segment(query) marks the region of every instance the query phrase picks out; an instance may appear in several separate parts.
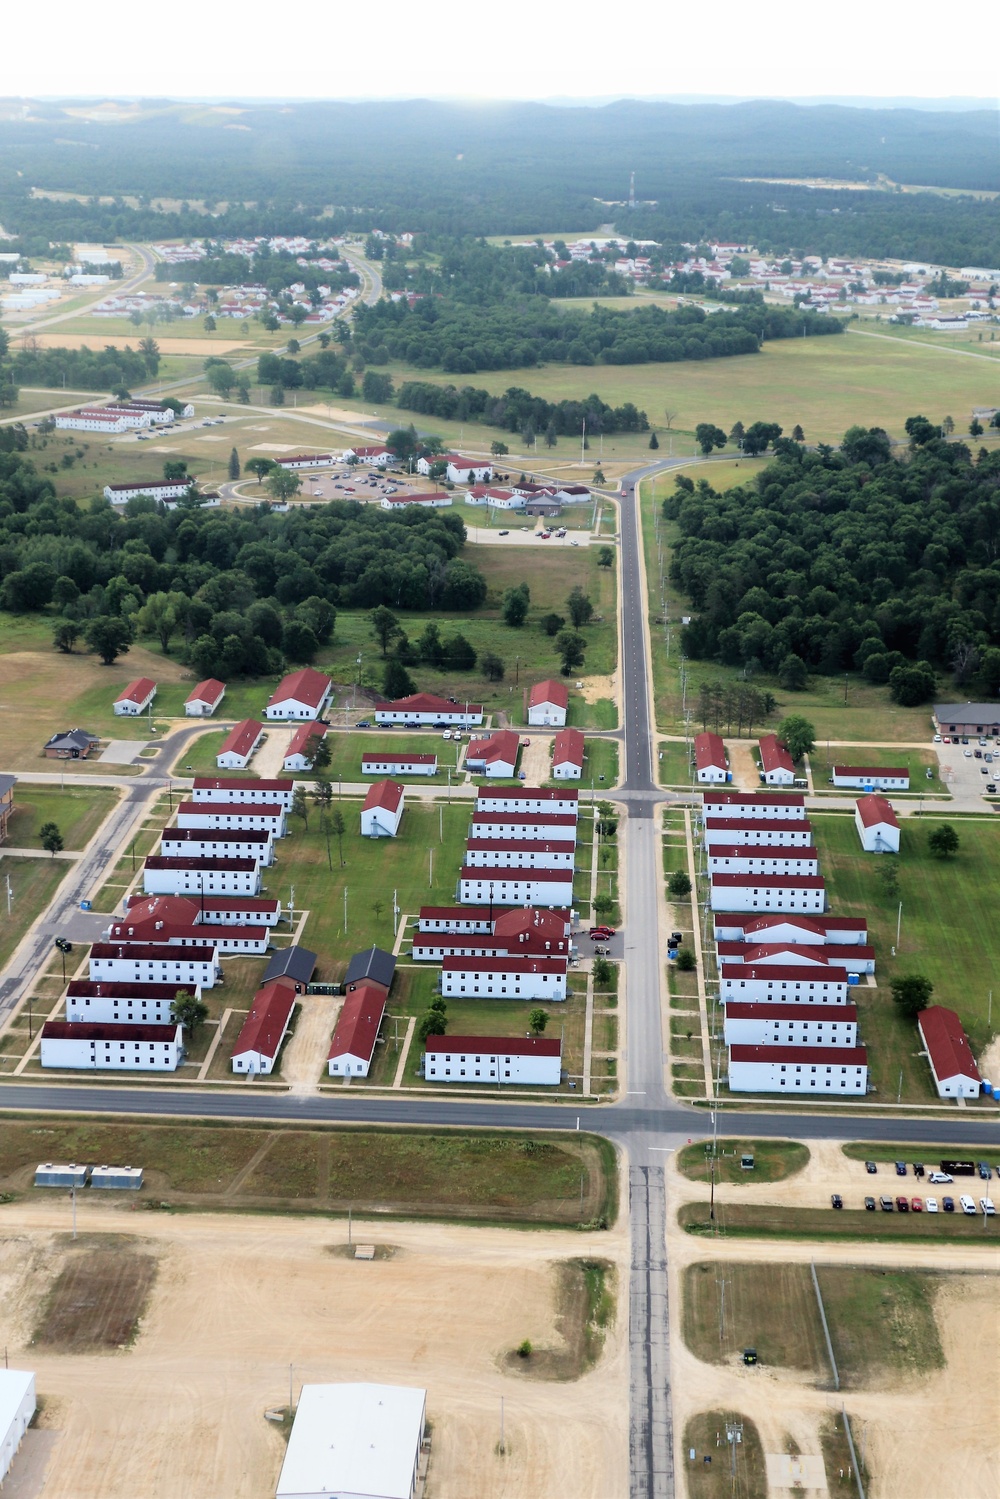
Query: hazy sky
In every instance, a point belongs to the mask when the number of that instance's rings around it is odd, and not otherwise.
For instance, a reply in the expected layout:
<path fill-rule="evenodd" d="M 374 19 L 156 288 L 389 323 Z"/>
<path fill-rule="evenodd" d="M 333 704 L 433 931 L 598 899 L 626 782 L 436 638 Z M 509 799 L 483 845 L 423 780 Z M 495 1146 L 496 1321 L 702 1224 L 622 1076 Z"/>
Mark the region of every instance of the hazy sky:
<path fill-rule="evenodd" d="M 640 0 L 620 8 L 510 1 L 499 7 L 469 4 L 469 0 L 383 0 L 377 5 L 336 6 L 309 0 L 288 7 L 207 0 L 92 8 L 71 0 L 47 0 L 41 5 L 12 4 L 6 8 L 0 54 L 0 95 L 372 98 L 377 96 L 524 99 L 696 94 L 795 97 L 826 95 L 997 97 L 1000 71 L 994 42 L 973 39 L 985 22 L 985 12 L 948 42 L 935 41 L 928 14 L 908 0 L 886 0 L 847 9 L 779 0 L 757 8 L 746 0 L 718 0 L 710 6 Z"/>

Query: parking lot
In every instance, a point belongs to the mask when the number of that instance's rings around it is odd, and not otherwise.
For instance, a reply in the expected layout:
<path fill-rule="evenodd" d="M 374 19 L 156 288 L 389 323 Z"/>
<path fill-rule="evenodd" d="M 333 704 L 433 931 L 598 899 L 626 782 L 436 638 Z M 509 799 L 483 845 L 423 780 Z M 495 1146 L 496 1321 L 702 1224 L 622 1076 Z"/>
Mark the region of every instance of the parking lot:
<path fill-rule="evenodd" d="M 941 1161 L 935 1165 L 901 1158 L 890 1162 L 869 1159 L 862 1163 L 849 1162 L 852 1174 L 856 1170 L 864 1173 L 863 1203 L 856 1201 L 857 1189 L 831 1193 L 831 1207 L 835 1210 L 864 1208 L 871 1213 L 881 1212 L 976 1215 L 981 1214 L 986 1218 L 996 1216 L 991 1186 L 994 1170 L 1000 1179 L 1000 1166 L 994 1167 L 987 1161 Z"/>
<path fill-rule="evenodd" d="M 1000 739 L 970 737 L 965 743 L 956 738 L 949 741 L 949 736 L 935 736 L 934 748 L 938 755 L 941 781 L 950 791 L 955 802 L 964 805 L 966 810 L 983 810 L 984 796 L 990 801 L 995 800 L 1000 806 Z"/>

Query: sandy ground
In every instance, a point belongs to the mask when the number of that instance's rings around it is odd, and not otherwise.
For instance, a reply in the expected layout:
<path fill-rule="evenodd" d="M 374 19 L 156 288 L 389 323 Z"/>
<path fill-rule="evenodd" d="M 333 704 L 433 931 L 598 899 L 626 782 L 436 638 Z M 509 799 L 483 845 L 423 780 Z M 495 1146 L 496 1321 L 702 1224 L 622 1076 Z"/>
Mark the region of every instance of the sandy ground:
<path fill-rule="evenodd" d="M 981 1076 L 986 1080 L 992 1082 L 1000 1082 L 1000 1034 L 983 1050 L 978 1059 Z"/>
<path fill-rule="evenodd" d="M 758 1425 L 765 1453 L 785 1452 L 792 1437 L 803 1454 L 820 1454 L 819 1427 L 846 1402 L 856 1440 L 865 1439 L 870 1472 L 869 1499 L 891 1499 L 904 1491 L 912 1499 L 995 1499 L 999 1453 L 996 1434 L 1000 1420 L 1000 1306 L 996 1276 L 1000 1266 L 996 1253 L 964 1242 L 940 1249 L 903 1242 L 826 1244 L 693 1238 L 676 1227 L 676 1212 L 682 1201 L 704 1197 L 704 1186 L 683 1179 L 671 1160 L 668 1169 L 668 1247 L 675 1335 L 672 1340 L 674 1415 L 679 1450 L 686 1420 L 700 1410 L 723 1407 L 739 1410 Z M 945 1285 L 935 1306 L 947 1367 L 926 1377 L 881 1380 L 878 1390 L 850 1392 L 845 1396 L 816 1388 L 810 1377 L 789 1370 L 708 1365 L 693 1357 L 679 1333 L 683 1269 L 692 1262 L 710 1260 L 747 1262 L 824 1263 L 967 1271 Z M 830 1190 L 844 1190 L 846 1206 L 891 1178 L 881 1164 L 878 1177 L 866 1176 L 863 1163 L 846 1160 L 836 1142 L 811 1143 L 812 1159 L 803 1172 L 785 1183 L 725 1185 L 717 1189 L 723 1201 L 746 1200 L 817 1205 L 828 1202 Z M 796 1490 L 805 1499 L 827 1494 L 822 1487 Z M 687 1467 L 686 1454 L 678 1452 L 678 1467 Z"/>
<path fill-rule="evenodd" d="M 316 1093 L 328 1056 L 336 1017 L 342 1002 L 332 997 L 311 995 L 302 997 L 302 1009 L 296 1024 L 295 1031 L 287 1046 L 281 1065 L 281 1075 L 295 1094 Z"/>
<path fill-rule="evenodd" d="M 280 778 L 283 773 L 283 760 L 296 729 L 268 724 L 264 742 L 253 758 L 252 767 L 255 774 L 262 779 L 271 779 Z"/>
<path fill-rule="evenodd" d="M 390 1242 L 399 1247 L 393 1259 L 362 1264 L 329 1252 L 346 1241 L 346 1224 L 272 1217 L 149 1214 L 84 1201 L 79 1208 L 80 1230 L 133 1233 L 160 1258 L 160 1272 L 138 1338 L 129 1353 L 70 1356 L 26 1347 L 39 1305 L 62 1257 L 53 1236 L 69 1227 L 69 1205 L 63 1198 L 2 1207 L 0 1250 L 0 1309 L 12 1366 L 33 1367 L 46 1407 L 41 1423 L 59 1433 L 47 1477 L 44 1499 L 187 1499 L 195 1493 L 234 1499 L 271 1499 L 284 1446 L 263 1412 L 288 1401 L 290 1363 L 297 1392 L 303 1382 L 370 1380 L 424 1386 L 434 1431 L 427 1499 L 612 1499 L 627 1492 L 628 1442 L 624 1308 L 599 1366 L 575 1383 L 544 1383 L 501 1372 L 501 1358 L 525 1336 L 540 1346 L 554 1339 L 553 1260 L 587 1253 L 613 1258 L 624 1275 L 627 1259 L 624 1230 L 592 1235 L 354 1222 L 354 1242 Z M 501 1395 L 504 1399 L 508 1456 L 497 1457 Z"/>
<path fill-rule="evenodd" d="M 617 695 L 616 676 L 612 674 L 604 676 L 597 675 L 582 679 L 582 685 L 580 689 L 586 702 L 594 703 L 603 698 L 608 698 L 617 702 Z"/>
<path fill-rule="evenodd" d="M 752 756 L 752 745 L 751 741 L 729 740 L 726 745 L 729 755 L 734 788 L 742 790 L 757 790 L 760 786 L 760 780 L 757 766 Z"/>
<path fill-rule="evenodd" d="M 551 752 L 552 738 L 548 735 L 536 735 L 531 736 L 530 746 L 522 749 L 520 767 L 526 776 L 526 783 L 531 786 L 541 786 L 547 782 L 551 773 Z M 524 738 L 530 737 L 525 733 Z"/>

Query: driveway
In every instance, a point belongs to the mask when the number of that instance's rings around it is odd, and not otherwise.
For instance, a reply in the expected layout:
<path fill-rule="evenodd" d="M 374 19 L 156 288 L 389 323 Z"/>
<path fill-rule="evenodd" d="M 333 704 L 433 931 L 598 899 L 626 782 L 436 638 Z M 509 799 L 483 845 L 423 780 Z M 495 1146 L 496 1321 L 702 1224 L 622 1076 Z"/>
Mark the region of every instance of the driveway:
<path fill-rule="evenodd" d="M 996 758 L 990 763 L 974 758 L 975 749 L 1000 757 L 1000 750 L 991 739 L 984 750 L 975 740 L 970 740 L 970 744 L 965 746 L 959 743 L 933 745 L 938 756 L 941 784 L 951 792 L 950 810 L 963 811 L 986 812 L 988 803 L 995 797 L 984 795 L 987 783 L 1000 787 L 1000 781 L 994 781 L 992 771 L 1000 771 L 1000 758 Z M 921 783 L 916 779 L 910 789 L 921 790 Z M 928 790 L 935 789 L 934 783 L 927 782 Z M 973 751 L 967 759 L 966 750 Z M 995 798 L 1000 801 L 1000 789 Z"/>
<path fill-rule="evenodd" d="M 261 779 L 273 779 L 281 777 L 283 770 L 283 760 L 296 729 L 277 725 L 266 726 L 264 742 L 252 759 L 252 770 Z"/>

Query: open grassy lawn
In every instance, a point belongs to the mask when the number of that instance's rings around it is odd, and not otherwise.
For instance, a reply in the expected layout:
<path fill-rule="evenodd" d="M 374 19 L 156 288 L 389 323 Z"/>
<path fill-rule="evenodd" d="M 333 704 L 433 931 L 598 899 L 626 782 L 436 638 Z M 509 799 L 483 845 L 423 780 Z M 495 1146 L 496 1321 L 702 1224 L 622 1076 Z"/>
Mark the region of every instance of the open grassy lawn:
<path fill-rule="evenodd" d="M 699 1262 L 686 1267 L 683 1277 L 683 1337 L 690 1350 L 705 1363 L 726 1364 L 747 1346 L 756 1347 L 761 1365 L 797 1370 L 822 1378 L 830 1371 L 808 1266 L 792 1264 L 776 1265 L 717 1262 Z"/>
<path fill-rule="evenodd" d="M 585 754 L 583 774 L 579 782 L 569 783 L 578 786 L 582 796 L 590 792 L 592 783 L 595 794 L 608 791 L 616 785 L 619 777 L 619 746 L 617 741 L 589 736 L 585 740 Z M 567 783 L 550 778 L 545 785 L 558 786 Z"/>
<path fill-rule="evenodd" d="M 59 827 L 66 850 L 82 850 L 117 801 L 117 794 L 111 789 L 88 787 L 66 787 L 36 786 L 21 782 L 15 789 L 15 810 L 10 820 L 8 842 L 13 847 L 41 847 L 39 832 L 42 825 L 51 821 Z"/>
<path fill-rule="evenodd" d="M 693 759 L 686 742 L 664 740 L 659 742 L 658 755 L 658 777 L 661 785 L 689 789 L 693 783 Z"/>
<path fill-rule="evenodd" d="M 0 1177 L 6 1186 L 30 1191 L 34 1164 L 47 1158 L 87 1162 L 128 1161 L 144 1165 L 148 1194 L 171 1205 L 240 1208 L 288 1204 L 328 1212 L 380 1210 L 415 1216 L 446 1216 L 485 1222 L 576 1223 L 580 1217 L 580 1176 L 584 1174 L 584 1222 L 603 1215 L 613 1220 L 616 1210 L 615 1158 L 608 1143 L 583 1133 L 558 1141 L 523 1133 L 354 1129 L 293 1130 L 202 1125 L 155 1125 L 46 1117 L 7 1119 L 0 1134 Z M 237 1188 L 235 1178 L 253 1162 L 251 1173 Z"/>
<path fill-rule="evenodd" d="M 917 1161 L 929 1168 L 930 1163 L 934 1163 L 933 1169 L 939 1169 L 940 1160 L 956 1158 L 982 1160 L 994 1167 L 1000 1165 L 1000 1147 L 987 1147 L 979 1145 L 969 1150 L 959 1150 L 953 1145 L 922 1145 L 918 1147 L 883 1142 L 851 1142 L 842 1147 L 844 1155 L 851 1160 L 859 1162 L 869 1160 L 888 1163 L 902 1160 L 909 1164 Z"/>
<path fill-rule="evenodd" d="M 710 1219 L 709 1201 L 686 1203 L 678 1211 L 678 1223 L 689 1234 L 709 1238 L 719 1234 L 729 1238 L 742 1238 L 829 1242 L 876 1242 L 901 1240 L 938 1245 L 961 1240 L 964 1248 L 973 1243 L 983 1244 L 985 1253 L 995 1259 L 997 1234 L 994 1218 L 987 1221 L 985 1232 L 983 1215 L 908 1213 L 869 1213 L 862 1207 L 847 1206 L 842 1210 L 786 1207 L 772 1204 L 722 1203 L 716 1198 L 714 1224 Z M 864 1192 L 859 1190 L 856 1200 L 861 1204 Z"/>
<path fill-rule="evenodd" d="M 59 884 L 71 870 L 66 862 L 44 855 L 38 859 L 4 858 L 0 855 L 0 966 L 6 962 L 40 912 L 46 908 Z M 7 883 L 9 879 L 12 895 L 10 915 L 7 911 Z"/>
<path fill-rule="evenodd" d="M 460 744 L 442 738 L 442 731 L 429 730 L 421 733 L 402 733 L 397 730 L 385 730 L 374 734 L 356 731 L 331 733 L 327 740 L 331 748 L 331 766 L 323 773 L 334 782 L 339 778 L 350 782 L 373 781 L 379 777 L 362 776 L 361 760 L 364 753 L 435 754 L 438 759 L 438 770 L 434 776 L 399 776 L 393 777 L 418 786 L 425 783 L 440 787 L 447 783 L 447 769 L 452 768 L 452 780 L 458 785 L 458 779 L 455 774 Z"/>
<path fill-rule="evenodd" d="M 784 1180 L 798 1173 L 808 1164 L 810 1153 L 807 1146 L 795 1141 L 768 1141 L 756 1139 L 719 1139 L 715 1168 L 716 1183 L 766 1183 Z M 711 1141 L 684 1146 L 676 1155 L 676 1166 L 688 1180 L 707 1182 L 711 1176 Z M 747 1154 L 754 1156 L 753 1170 L 742 1169 L 741 1157 Z"/>
<path fill-rule="evenodd" d="M 747 1499 L 767 1499 L 768 1489 L 765 1457 L 756 1425 L 740 1413 L 726 1410 L 714 1410 L 693 1416 L 684 1427 L 683 1448 L 687 1499 L 730 1499 L 735 1492 Z M 728 1424 L 737 1423 L 743 1428 L 741 1442 L 735 1447 L 735 1480 L 726 1436 Z M 692 1450 L 696 1453 L 693 1462 L 689 1455 Z"/>
<path fill-rule="evenodd" d="M 1000 846 L 1000 827 L 968 817 L 956 821 L 961 844 L 957 857 L 943 861 L 930 857 L 927 835 L 939 822 L 938 818 L 904 819 L 898 863 L 900 898 L 885 896 L 878 877 L 879 857 L 862 853 L 852 816 L 813 815 L 814 835 L 828 889 L 830 909 L 841 915 L 866 914 L 877 957 L 877 993 L 860 984 L 852 993 L 859 1002 L 870 1062 L 881 1094 L 897 1092 L 899 1068 L 904 1069 L 904 1093 L 914 1101 L 930 1096 L 930 1073 L 925 1060 L 914 1057 L 922 1047 L 914 1024 L 897 1016 L 889 994 L 889 983 L 896 974 L 921 973 L 934 983 L 933 1001 L 955 1009 L 967 1030 L 974 1053 L 981 1053 L 1000 1025 L 1000 994 L 992 1026 L 987 1024 L 988 1000 L 1000 960 L 1000 929 L 996 917 L 996 869 Z M 895 943 L 899 900 L 903 910 L 896 958 L 890 952 Z M 872 1034 L 875 1017 L 882 1017 L 876 1034 Z"/>
<path fill-rule="evenodd" d="M 677 528 L 662 518 L 659 499 L 670 490 L 660 478 L 660 498 L 654 503 L 652 482 L 641 485 L 640 508 L 652 626 L 652 662 L 657 725 L 668 734 L 684 733 L 684 705 L 691 714 L 692 733 L 704 727 L 698 713 L 699 688 L 703 682 L 735 683 L 743 678 L 742 670 L 711 661 L 689 660 L 685 662 L 686 694 L 682 688 L 680 618 L 691 610 L 688 599 L 675 591 L 669 580 L 670 546 Z M 785 714 L 803 714 L 814 726 L 818 745 L 828 740 L 860 743 L 929 742 L 933 731 L 929 705 L 906 709 L 891 701 L 887 688 L 870 685 L 857 674 L 828 677 L 812 675 L 804 692 L 785 692 L 775 679 L 762 672 L 755 680 L 758 686 L 773 693 L 779 704 L 765 725 L 754 724 L 754 735 L 765 729 L 773 729 Z M 669 626 L 669 649 L 661 609 L 664 605 Z M 706 467 L 695 476 L 711 478 L 712 470 Z M 723 721 L 718 730 L 728 736 L 731 727 Z"/>
<path fill-rule="evenodd" d="M 842 794 L 829 781 L 835 764 L 874 768 L 901 767 L 909 772 L 911 793 L 915 795 L 941 793 L 945 789 L 937 778 L 938 758 L 931 748 L 923 750 L 885 748 L 880 746 L 853 746 L 839 749 L 823 740 L 817 743 L 809 758 L 813 776 L 814 789 L 818 792 L 826 790 L 836 794 Z M 934 773 L 929 781 L 926 775 L 927 768 Z"/>
<path fill-rule="evenodd" d="M 937 1276 L 915 1271 L 865 1270 L 854 1267 L 825 1265 L 816 1268 L 843 1388 L 856 1389 L 877 1387 L 880 1379 L 897 1374 L 924 1375 L 945 1365 L 934 1311 L 934 1299 L 941 1282 Z"/>

